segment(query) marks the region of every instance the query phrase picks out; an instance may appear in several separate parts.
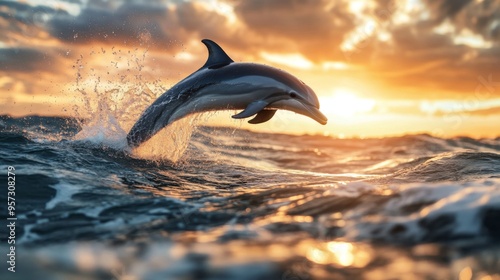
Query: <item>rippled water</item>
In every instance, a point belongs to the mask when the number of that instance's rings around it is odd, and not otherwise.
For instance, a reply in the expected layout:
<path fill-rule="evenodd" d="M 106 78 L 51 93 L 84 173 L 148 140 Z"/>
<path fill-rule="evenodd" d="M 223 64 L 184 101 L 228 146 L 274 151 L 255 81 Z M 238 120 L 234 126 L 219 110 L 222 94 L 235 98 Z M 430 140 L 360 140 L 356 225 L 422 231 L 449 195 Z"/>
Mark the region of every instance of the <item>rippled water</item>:
<path fill-rule="evenodd" d="M 110 118 L 84 124 L 76 119 L 41 117 L 12 118 L 0 117 L 0 182 L 7 182 L 7 166 L 15 166 L 17 182 L 17 271 L 15 277 L 4 268 L 0 273 L 0 279 L 493 279 L 500 279 L 500 139 L 438 138 L 426 134 L 376 139 L 339 139 L 323 136 L 271 134 L 257 133 L 233 128 L 193 127 L 190 120 L 175 129 L 174 138 L 166 132 L 141 151 L 129 151 L 124 143 L 125 131 Z M 7 242 L 2 238 L 2 252 L 6 252 Z M 0 200 L 5 201 L 6 191 L 1 191 Z M 0 218 L 6 220 L 6 211 L 2 210 Z"/>

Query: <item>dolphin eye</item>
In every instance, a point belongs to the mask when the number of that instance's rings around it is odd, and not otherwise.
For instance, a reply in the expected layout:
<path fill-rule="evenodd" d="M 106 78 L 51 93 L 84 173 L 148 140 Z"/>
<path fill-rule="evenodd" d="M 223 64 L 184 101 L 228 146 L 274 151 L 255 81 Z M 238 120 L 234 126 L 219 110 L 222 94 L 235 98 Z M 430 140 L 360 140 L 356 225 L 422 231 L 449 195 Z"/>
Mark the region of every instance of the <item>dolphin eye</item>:
<path fill-rule="evenodd" d="M 289 94 L 291 98 L 296 98 L 297 96 L 298 95 L 294 92 L 292 92 Z"/>

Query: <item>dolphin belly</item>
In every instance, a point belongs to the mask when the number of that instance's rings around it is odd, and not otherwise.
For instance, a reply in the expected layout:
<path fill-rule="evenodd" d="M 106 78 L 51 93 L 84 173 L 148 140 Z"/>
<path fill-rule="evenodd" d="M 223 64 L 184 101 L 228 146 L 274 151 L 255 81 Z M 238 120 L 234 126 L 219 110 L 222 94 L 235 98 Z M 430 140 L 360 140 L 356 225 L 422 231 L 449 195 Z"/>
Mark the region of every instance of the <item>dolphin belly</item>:
<path fill-rule="evenodd" d="M 176 92 L 180 89 L 184 89 L 186 87 L 174 87 L 166 92 L 156 101 L 151 106 L 146 109 L 127 135 L 128 146 L 135 147 L 150 139 L 155 134 L 164 127 L 180 119 L 192 114 L 211 111 L 224 110 L 244 109 L 248 100 L 253 100 L 254 92 L 248 92 L 247 85 L 229 84 L 222 83 L 218 84 L 212 84 L 195 89 L 188 87 L 189 94 Z M 239 94 L 235 96 L 233 92 L 238 92 Z"/>

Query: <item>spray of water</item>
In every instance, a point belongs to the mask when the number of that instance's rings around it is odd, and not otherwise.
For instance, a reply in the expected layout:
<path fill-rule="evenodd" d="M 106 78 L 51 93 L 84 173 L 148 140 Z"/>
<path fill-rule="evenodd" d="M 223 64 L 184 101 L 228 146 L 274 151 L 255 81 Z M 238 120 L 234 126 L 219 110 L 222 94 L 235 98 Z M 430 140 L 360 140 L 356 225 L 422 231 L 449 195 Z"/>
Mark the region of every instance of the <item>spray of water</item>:
<path fill-rule="evenodd" d="M 80 122 L 81 129 L 72 139 L 76 141 L 83 141 L 96 145 L 129 152 L 133 157 L 157 161 L 170 161 L 175 162 L 180 159 L 187 147 L 198 117 L 194 116 L 178 121 L 161 131 L 151 139 L 136 149 L 132 150 L 128 147 L 126 139 L 127 133 L 141 114 L 165 89 L 158 80 L 148 81 L 143 72 L 147 52 L 140 54 L 135 51 L 122 52 L 113 48 L 109 51 L 104 49 L 98 52 L 91 51 L 87 60 L 83 55 L 76 62 L 76 81 L 74 90 L 77 94 L 74 107 L 74 115 Z M 89 66 L 92 60 L 102 56 L 106 57 L 110 62 L 108 67 L 96 69 Z"/>
<path fill-rule="evenodd" d="M 182 157 L 188 146 L 192 133 L 198 122 L 199 118 L 197 115 L 192 115 L 175 122 L 163 129 L 149 140 L 137 148 L 132 151 L 134 157 L 143 158 L 159 162 L 167 159 L 173 162 L 177 162 Z"/>

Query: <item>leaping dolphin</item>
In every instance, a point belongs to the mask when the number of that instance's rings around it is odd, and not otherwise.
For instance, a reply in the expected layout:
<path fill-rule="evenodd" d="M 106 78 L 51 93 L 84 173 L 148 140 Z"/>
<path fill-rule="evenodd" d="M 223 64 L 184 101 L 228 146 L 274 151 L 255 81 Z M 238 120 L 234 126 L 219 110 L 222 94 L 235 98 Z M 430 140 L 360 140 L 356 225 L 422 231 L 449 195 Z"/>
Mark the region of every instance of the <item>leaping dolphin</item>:
<path fill-rule="evenodd" d="M 327 124 L 327 119 L 319 110 L 319 101 L 313 90 L 297 78 L 286 72 L 266 65 L 250 63 L 235 63 L 217 43 L 207 39 L 202 40 L 208 49 L 209 55 L 207 61 L 201 68 L 178 83 L 168 90 L 146 109 L 127 135 L 127 141 L 130 147 L 136 147 L 149 139 L 161 129 L 177 120 L 194 113 L 218 110 L 225 110 L 244 109 L 232 117 L 237 119 L 250 117 L 256 115 L 248 122 L 252 124 L 263 123 L 271 119 L 278 109 L 289 110 L 310 117 L 323 125 Z"/>

